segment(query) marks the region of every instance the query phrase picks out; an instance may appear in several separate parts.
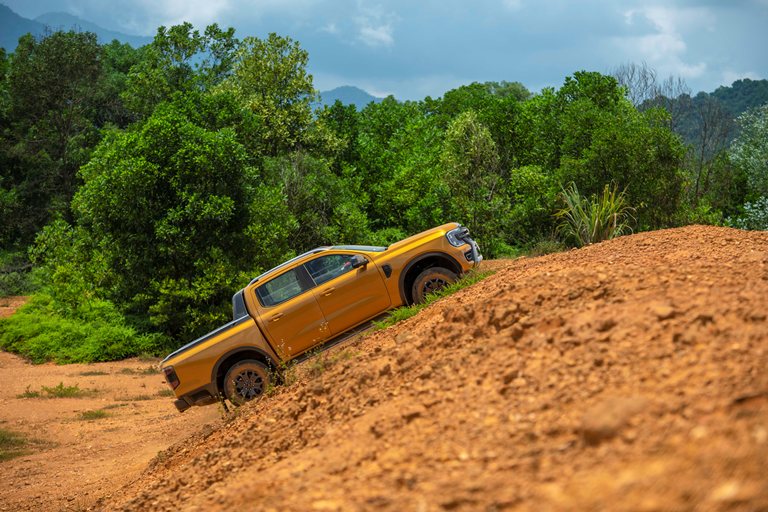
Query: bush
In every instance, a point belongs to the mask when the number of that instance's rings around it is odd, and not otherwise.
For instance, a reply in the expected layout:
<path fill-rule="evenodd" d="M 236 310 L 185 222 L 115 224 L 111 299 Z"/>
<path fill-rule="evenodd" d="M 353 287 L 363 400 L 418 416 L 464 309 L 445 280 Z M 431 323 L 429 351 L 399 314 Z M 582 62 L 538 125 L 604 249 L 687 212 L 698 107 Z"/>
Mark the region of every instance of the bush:
<path fill-rule="evenodd" d="M 768 231 L 768 197 L 762 197 L 753 202 L 749 202 L 744 205 L 744 213 L 736 217 L 727 219 L 726 224 L 732 227 L 748 230 L 759 230 Z"/>
<path fill-rule="evenodd" d="M 611 189 L 606 184 L 601 196 L 597 197 L 593 196 L 588 198 L 580 194 L 575 184 L 571 183 L 569 187 L 561 192 L 567 207 L 559 211 L 556 216 L 564 220 L 557 228 L 566 238 L 575 242 L 578 247 L 614 238 L 631 231 L 629 220 L 634 218 L 631 213 L 635 210 L 627 205 L 624 192 L 618 192 L 615 183 Z"/>
<path fill-rule="evenodd" d="M 41 293 L 32 297 L 31 301 L 10 317 L 0 321 L 0 348 L 23 355 L 35 363 L 54 361 L 58 363 L 86 363 L 121 359 L 147 352 L 158 353 L 168 348 L 167 339 L 157 335 L 141 334 L 129 326 L 111 303 L 99 300 L 92 300 L 81 305 L 71 314 L 65 315 L 55 301 L 47 294 Z"/>
<path fill-rule="evenodd" d="M 37 286 L 38 277 L 32 269 L 30 264 L 27 262 L 23 252 L 12 252 L 0 251 L 0 297 L 24 295 L 36 290 Z"/>

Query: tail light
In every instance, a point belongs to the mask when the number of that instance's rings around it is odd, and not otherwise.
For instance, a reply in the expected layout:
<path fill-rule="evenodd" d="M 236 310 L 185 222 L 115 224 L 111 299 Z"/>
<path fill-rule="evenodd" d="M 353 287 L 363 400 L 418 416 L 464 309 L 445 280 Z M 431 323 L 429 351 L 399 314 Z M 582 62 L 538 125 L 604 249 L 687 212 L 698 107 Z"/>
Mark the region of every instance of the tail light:
<path fill-rule="evenodd" d="M 175 390 L 179 386 L 180 382 L 173 367 L 168 367 L 162 368 L 165 375 L 165 378 L 170 387 Z"/>

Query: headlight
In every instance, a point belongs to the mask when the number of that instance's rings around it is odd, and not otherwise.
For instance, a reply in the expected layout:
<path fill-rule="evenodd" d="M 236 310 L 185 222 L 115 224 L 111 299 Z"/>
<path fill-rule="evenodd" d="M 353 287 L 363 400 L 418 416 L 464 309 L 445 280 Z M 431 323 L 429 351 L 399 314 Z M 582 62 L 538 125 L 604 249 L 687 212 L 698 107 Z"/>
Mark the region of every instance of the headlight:
<path fill-rule="evenodd" d="M 468 235 L 469 231 L 466 227 L 460 226 L 446 233 L 446 237 L 450 244 L 455 247 L 459 247 L 468 243 L 464 238 Z"/>

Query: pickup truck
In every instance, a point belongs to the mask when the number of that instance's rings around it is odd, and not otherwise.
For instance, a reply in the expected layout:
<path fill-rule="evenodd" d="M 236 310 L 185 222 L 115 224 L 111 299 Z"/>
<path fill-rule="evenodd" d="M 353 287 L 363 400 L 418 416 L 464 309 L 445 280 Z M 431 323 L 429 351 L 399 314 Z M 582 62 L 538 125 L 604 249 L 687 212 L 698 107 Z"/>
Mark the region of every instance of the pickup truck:
<path fill-rule="evenodd" d="M 261 396 L 270 384 L 270 379 L 280 378 L 278 370 L 288 362 L 393 308 L 423 301 L 427 295 L 451 283 L 483 260 L 477 245 L 470 237 L 468 229 L 456 223 L 448 223 L 384 247 L 345 245 L 317 248 L 294 258 L 260 275 L 233 296 L 233 321 L 183 346 L 166 357 L 160 365 L 167 382 L 176 394 L 175 406 L 181 413 L 193 405 L 206 405 L 225 398 L 237 406 Z"/>

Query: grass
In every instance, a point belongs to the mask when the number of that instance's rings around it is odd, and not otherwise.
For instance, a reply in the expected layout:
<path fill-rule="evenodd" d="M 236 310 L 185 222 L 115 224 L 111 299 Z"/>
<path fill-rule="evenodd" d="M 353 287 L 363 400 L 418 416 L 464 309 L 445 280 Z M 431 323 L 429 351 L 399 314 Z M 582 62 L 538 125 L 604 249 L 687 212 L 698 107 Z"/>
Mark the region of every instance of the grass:
<path fill-rule="evenodd" d="M 54 443 L 28 437 L 23 434 L 0 428 L 0 462 L 6 461 L 16 457 L 23 456 L 31 453 L 34 448 L 48 447 L 54 445 Z"/>
<path fill-rule="evenodd" d="M 78 398 L 87 396 L 91 396 L 96 392 L 93 390 L 83 390 L 76 384 L 72 386 L 65 386 L 62 381 L 57 385 L 52 387 L 42 386 L 40 391 L 31 390 L 31 386 L 27 386 L 26 391 L 16 396 L 18 398 Z"/>
<path fill-rule="evenodd" d="M 70 386 L 65 386 L 62 381 L 59 384 L 53 387 L 42 386 L 41 388 L 43 392 L 47 394 L 49 398 L 74 398 L 86 396 L 91 394 L 88 390 L 81 390 L 77 384 Z"/>
<path fill-rule="evenodd" d="M 174 391 L 166 388 L 167 389 L 162 389 L 157 392 L 157 396 L 164 397 L 174 397 L 175 395 Z"/>
<path fill-rule="evenodd" d="M 118 372 L 122 374 L 133 375 L 145 375 L 156 374 L 160 372 L 158 368 L 154 366 L 150 365 L 150 366 L 141 369 L 123 368 Z"/>
<path fill-rule="evenodd" d="M 85 371 L 78 374 L 81 376 L 100 376 L 109 375 L 109 373 L 103 371 L 96 370 L 92 371 Z"/>
<path fill-rule="evenodd" d="M 4 461 L 27 454 L 30 441 L 22 435 L 2 428 L 0 428 L 0 462 Z"/>
<path fill-rule="evenodd" d="M 554 253 L 562 252 L 566 250 L 566 246 L 560 241 L 553 239 L 544 239 L 539 241 L 529 249 L 524 254 L 531 257 L 536 257 Z"/>
<path fill-rule="evenodd" d="M 40 391 L 35 391 L 31 390 L 31 386 L 28 385 L 24 392 L 16 396 L 16 398 L 40 398 L 42 395 Z"/>
<path fill-rule="evenodd" d="M 308 359 L 307 365 L 308 373 L 313 377 L 319 376 L 339 361 L 348 360 L 359 355 L 356 351 L 349 349 L 338 351 L 331 354 L 327 351 L 318 350 Z"/>
<path fill-rule="evenodd" d="M 601 195 L 589 197 L 581 195 L 575 184 L 571 183 L 568 188 L 562 190 L 561 196 L 567 206 L 556 213 L 556 217 L 562 219 L 557 230 L 567 238 L 572 240 L 580 247 L 616 237 L 631 232 L 630 222 L 635 220 L 633 214 L 635 210 L 627 204 L 626 196 L 624 191 L 620 192 L 615 184 L 611 187 L 606 184 Z"/>
<path fill-rule="evenodd" d="M 152 400 L 155 398 L 151 396 L 146 394 L 139 394 L 141 395 L 137 395 L 129 397 L 123 397 L 117 398 L 117 400 L 122 401 L 145 401 Z"/>
<path fill-rule="evenodd" d="M 491 271 L 471 272 L 456 282 L 449 285 L 435 293 L 428 295 L 423 303 L 398 308 L 392 311 L 388 317 L 381 321 L 373 322 L 374 326 L 374 330 L 381 330 L 414 316 L 423 309 L 440 299 L 472 285 L 488 277 L 495 272 Z"/>
<path fill-rule="evenodd" d="M 91 421 L 105 418 L 111 416 L 107 411 L 102 409 L 94 410 L 86 411 L 82 412 L 79 416 L 79 420 Z"/>

